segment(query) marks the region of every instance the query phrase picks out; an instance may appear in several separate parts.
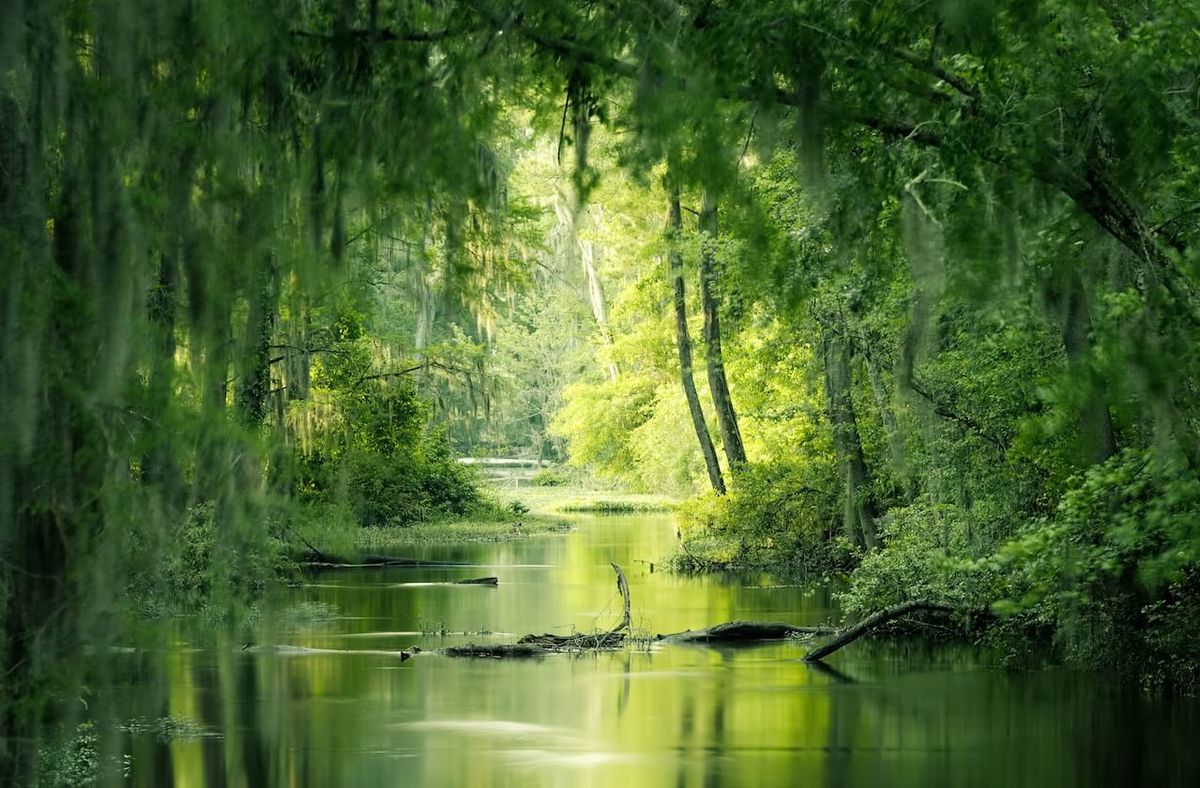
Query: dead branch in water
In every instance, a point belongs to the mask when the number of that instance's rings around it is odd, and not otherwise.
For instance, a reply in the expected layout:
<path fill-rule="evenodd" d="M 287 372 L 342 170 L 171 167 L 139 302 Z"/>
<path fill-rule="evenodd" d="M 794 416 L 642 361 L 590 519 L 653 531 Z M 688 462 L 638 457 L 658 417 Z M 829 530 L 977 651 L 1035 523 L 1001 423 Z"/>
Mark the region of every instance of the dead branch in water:
<path fill-rule="evenodd" d="M 535 657 L 555 653 L 588 650 L 602 650 L 618 648 L 626 642 L 631 624 L 631 598 L 627 580 L 619 564 L 611 563 L 617 578 L 617 586 L 623 600 L 623 612 L 621 621 L 608 632 L 584 633 L 563 636 L 549 633 L 524 635 L 516 644 L 467 645 L 443 649 L 439 652 L 447 656 L 466 657 L 514 658 Z"/>
<path fill-rule="evenodd" d="M 956 612 L 951 607 L 924 599 L 920 599 L 903 603 L 878 611 L 852 626 L 842 630 L 828 643 L 810 652 L 803 657 L 803 661 L 811 663 L 819 661 L 879 627 L 897 618 L 913 612 L 926 611 L 949 613 Z"/>
<path fill-rule="evenodd" d="M 655 636 L 655 640 L 674 643 L 729 644 L 781 640 L 800 637 L 834 636 L 830 642 L 806 654 L 803 659 L 810 664 L 818 661 L 898 617 L 920 611 L 952 613 L 954 608 L 925 599 L 902 603 L 879 611 L 852 626 L 840 630 L 817 626 L 797 626 L 777 622 L 731 621 L 705 628 Z M 465 645 L 441 649 L 438 653 L 449 656 L 465 657 L 514 658 L 543 656 L 554 653 L 616 649 L 629 641 L 631 624 L 631 599 L 627 580 L 619 565 L 612 563 L 623 602 L 622 620 L 611 630 L 584 634 L 558 635 L 549 633 L 525 635 L 514 644 Z"/>
<path fill-rule="evenodd" d="M 732 621 L 702 629 L 686 631 L 656 636 L 656 640 L 680 643 L 740 643 L 770 640 L 777 640 L 805 636 L 831 635 L 837 631 L 829 627 L 803 627 L 774 622 Z"/>

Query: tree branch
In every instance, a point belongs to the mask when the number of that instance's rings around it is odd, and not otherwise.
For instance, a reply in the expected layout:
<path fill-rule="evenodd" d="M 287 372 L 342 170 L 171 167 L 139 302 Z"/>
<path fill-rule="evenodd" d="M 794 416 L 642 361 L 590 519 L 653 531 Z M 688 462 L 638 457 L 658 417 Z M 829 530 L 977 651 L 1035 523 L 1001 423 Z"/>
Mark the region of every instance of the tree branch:
<path fill-rule="evenodd" d="M 821 660 L 873 630 L 897 618 L 912 612 L 927 611 L 950 613 L 954 612 L 954 608 L 925 599 L 920 599 L 903 603 L 878 611 L 855 625 L 842 630 L 827 644 L 811 651 L 803 657 L 803 662 L 816 662 Z"/>

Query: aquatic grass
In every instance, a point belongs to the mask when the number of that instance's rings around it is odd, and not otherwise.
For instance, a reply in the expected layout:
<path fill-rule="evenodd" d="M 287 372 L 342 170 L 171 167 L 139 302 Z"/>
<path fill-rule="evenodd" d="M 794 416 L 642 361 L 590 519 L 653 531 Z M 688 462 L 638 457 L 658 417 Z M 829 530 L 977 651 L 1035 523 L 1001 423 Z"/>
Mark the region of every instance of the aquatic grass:
<path fill-rule="evenodd" d="M 418 523 L 361 526 L 349 507 L 336 505 L 312 506 L 294 520 L 288 531 L 288 538 L 299 552 L 315 550 L 324 554 L 345 555 L 367 552 L 385 553 L 394 548 L 425 544 L 438 544 L 472 542 L 499 542 L 570 531 L 573 527 L 569 520 L 557 515 L 533 514 L 513 501 L 506 504 L 493 500 L 479 504 L 467 517 L 441 517 Z"/>
<path fill-rule="evenodd" d="M 568 520 L 559 517 L 524 515 L 514 520 L 451 520 L 430 522 L 404 527 L 373 527 L 361 528 L 355 536 L 353 545 L 356 549 L 385 552 L 387 548 L 397 546 L 475 542 L 499 542 L 544 535 L 566 533 L 574 528 Z"/>
<path fill-rule="evenodd" d="M 676 499 L 666 495 L 633 493 L 568 486 L 552 487 L 528 487 L 512 489 L 494 489 L 495 496 L 511 505 L 519 504 L 536 514 L 547 515 L 588 513 L 615 514 L 658 513 L 673 511 L 678 503 Z"/>

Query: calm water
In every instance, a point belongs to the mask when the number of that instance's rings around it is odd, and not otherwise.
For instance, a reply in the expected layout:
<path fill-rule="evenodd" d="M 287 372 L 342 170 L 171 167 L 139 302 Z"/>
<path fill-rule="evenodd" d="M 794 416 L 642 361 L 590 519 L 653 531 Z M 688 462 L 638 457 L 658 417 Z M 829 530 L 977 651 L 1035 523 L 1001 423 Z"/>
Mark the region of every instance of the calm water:
<path fill-rule="evenodd" d="M 123 739 L 135 786 L 355 787 L 412 786 L 897 786 L 1077 786 L 1200 785 L 1200 711 L 1195 703 L 1157 703 L 1095 676 L 1066 671 L 1008 674 L 983 666 L 968 648 L 859 642 L 830 659 L 836 671 L 819 671 L 798 662 L 799 646 L 783 644 L 726 650 L 676 645 L 637 651 L 526 661 L 460 660 L 429 654 L 402 663 L 392 652 L 415 644 L 427 649 L 458 643 L 511 640 L 525 632 L 585 630 L 614 625 L 621 610 L 609 561 L 621 563 L 630 579 L 635 625 L 651 632 L 669 632 L 739 618 L 821 624 L 829 613 L 828 595 L 797 587 L 779 587 L 763 576 L 681 578 L 650 571 L 647 563 L 671 552 L 674 525 L 664 516 L 582 518 L 577 532 L 511 544 L 446 547 L 420 551 L 425 557 L 478 563 L 483 567 L 417 570 L 342 570 L 316 575 L 304 586 L 280 589 L 267 601 L 254 628 L 220 634 L 181 622 L 159 648 L 129 654 L 114 687 L 123 719 L 175 719 L 173 736 L 135 724 Z M 445 586 L 429 583 L 485 575 L 499 575 L 500 587 Z M 437 628 L 476 635 L 423 635 Z"/>

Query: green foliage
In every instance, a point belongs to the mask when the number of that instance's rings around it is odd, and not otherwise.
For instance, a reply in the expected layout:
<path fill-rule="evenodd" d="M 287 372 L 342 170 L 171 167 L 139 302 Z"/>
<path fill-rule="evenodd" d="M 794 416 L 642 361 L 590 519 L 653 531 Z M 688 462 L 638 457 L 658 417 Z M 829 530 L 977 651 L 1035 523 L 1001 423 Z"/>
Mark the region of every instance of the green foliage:
<path fill-rule="evenodd" d="M 540 487 L 554 487 L 563 486 L 569 484 L 573 481 L 573 477 L 569 470 L 560 466 L 551 466 L 553 467 L 542 468 L 537 471 L 531 476 L 530 481 L 533 485 Z"/>
<path fill-rule="evenodd" d="M 964 558 L 978 552 L 978 532 L 988 530 L 987 525 L 979 521 L 977 514 L 954 505 L 933 503 L 922 500 L 908 506 L 892 508 L 881 522 L 880 534 L 887 547 L 865 555 L 852 575 L 850 587 L 840 599 L 848 617 L 854 619 L 904 600 L 925 598 L 966 611 L 985 609 L 1001 588 L 997 573 Z"/>
<path fill-rule="evenodd" d="M 840 566 L 848 559 L 831 523 L 846 510 L 879 523 L 880 548 L 863 557 L 853 598 L 860 607 L 918 589 L 979 605 L 1002 598 L 1085 660 L 1123 642 L 1158 669 L 1192 660 L 1200 439 L 1200 230 L 1195 203 L 1200 166 L 1195 107 L 1197 3 L 961 2 L 530 2 L 350 3 L 331 0 L 184 3 L 52 0 L 17 4 L 0 30 L 0 239 L 7 268 L 0 282 L 0 377 L 9 387 L 0 424 L 0 699 L 41 697 L 103 626 L 116 595 L 199 597 L 260 586 L 291 497 L 369 525 L 407 524 L 471 511 L 478 501 L 469 471 L 453 463 L 449 448 L 522 448 L 653 492 L 696 492 L 705 479 L 680 386 L 662 229 L 668 172 L 691 212 L 707 193 L 721 205 L 715 284 L 733 401 L 742 413 L 750 467 L 731 469 L 733 496 L 694 503 L 695 515 L 743 561 L 774 550 L 788 561 Z M 689 211 L 674 241 L 692 297 L 685 317 L 698 337 L 697 233 Z M 838 393 L 821 390 L 833 367 L 815 348 L 845 347 Z M 853 412 L 830 422 L 825 394 Z M 1 756 L 20 733 L 0 727 Z"/>
<path fill-rule="evenodd" d="M 1134 663 L 1147 659 L 1159 666 L 1175 663 L 1192 666 L 1176 676 L 1183 683 L 1194 683 L 1198 652 L 1192 609 L 1199 600 L 1195 579 L 1200 560 L 1200 481 L 1184 464 L 1151 450 L 1128 450 L 1074 479 L 1052 517 L 1030 522 L 1022 535 L 1002 546 L 984 565 L 1006 575 L 1005 593 L 994 607 L 1002 615 L 1025 613 L 1036 622 L 1057 628 L 1061 645 L 1073 659 L 1091 664 L 1112 661 L 1111 644 L 1122 642 L 1122 659 Z"/>
<path fill-rule="evenodd" d="M 407 525 L 450 514 L 465 514 L 478 500 L 473 471 L 453 458 L 443 429 L 427 428 L 425 406 L 409 385 L 383 385 L 373 382 L 332 392 L 332 414 L 311 449 L 295 460 L 296 483 L 305 503 L 347 502 L 362 526 Z"/>
<path fill-rule="evenodd" d="M 213 613 L 229 612 L 264 589 L 277 575 L 277 562 L 281 544 L 273 540 L 265 541 L 256 535 L 239 535 L 228 522 L 223 522 L 219 506 L 212 501 L 189 507 L 174 533 L 154 546 L 144 543 L 142 549 L 148 549 L 147 559 L 131 577 L 126 590 L 141 614 L 155 618 L 194 612 L 209 607 Z M 154 534 L 144 533 L 141 538 L 151 539 Z"/>
<path fill-rule="evenodd" d="M 710 561 L 740 567 L 767 566 L 817 577 L 831 576 L 852 566 L 856 555 L 853 547 L 841 539 L 841 522 L 833 513 L 837 511 L 836 495 L 831 494 L 833 466 L 777 462 L 747 466 L 736 475 L 732 492 L 724 497 L 709 493 L 690 500 L 679 509 L 685 550 L 701 552 L 705 542 L 711 547 L 724 544 L 724 557 Z"/>
<path fill-rule="evenodd" d="M 39 778 L 35 788 L 80 788 L 97 784 L 101 778 L 112 776 L 103 772 L 100 737 L 93 722 L 85 722 L 80 724 L 72 736 L 63 736 L 61 741 L 51 746 L 47 746 L 39 751 Z"/>

